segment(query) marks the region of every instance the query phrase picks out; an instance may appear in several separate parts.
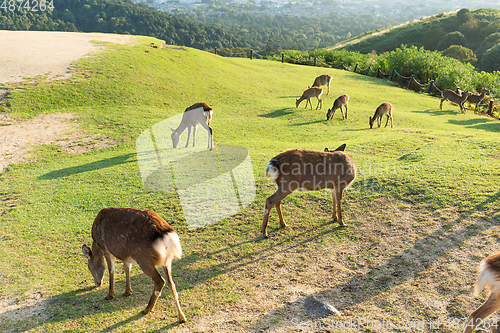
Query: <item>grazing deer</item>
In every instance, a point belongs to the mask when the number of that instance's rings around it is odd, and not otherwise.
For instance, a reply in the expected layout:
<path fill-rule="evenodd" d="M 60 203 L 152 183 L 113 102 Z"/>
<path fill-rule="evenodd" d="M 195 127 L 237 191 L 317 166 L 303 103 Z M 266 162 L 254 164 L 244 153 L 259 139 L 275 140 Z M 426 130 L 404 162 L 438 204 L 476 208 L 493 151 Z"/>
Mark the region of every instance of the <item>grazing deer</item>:
<path fill-rule="evenodd" d="M 144 312 L 149 313 L 154 307 L 166 282 L 158 272 L 156 267 L 161 266 L 166 276 L 169 288 L 172 294 L 177 308 L 180 322 L 185 322 L 186 318 L 180 307 L 178 296 L 172 277 L 171 270 L 172 259 L 181 257 L 182 251 L 178 235 L 174 229 L 154 211 L 129 208 L 105 208 L 99 212 L 93 223 L 92 230 L 92 250 L 85 243 L 82 247 L 82 252 L 88 260 L 88 267 L 92 274 L 97 287 L 101 286 L 105 268 L 107 263 L 109 275 L 109 291 L 106 299 L 114 299 L 114 283 L 115 261 L 116 257 L 123 262 L 126 278 L 126 288 L 125 295 L 129 296 L 132 292 L 130 281 L 130 272 L 132 263 L 137 263 L 144 273 L 154 281 L 154 291 Z"/>
<path fill-rule="evenodd" d="M 493 313 L 500 309 L 500 252 L 487 257 L 481 261 L 479 268 L 479 275 L 477 283 L 475 287 L 474 293 L 476 296 L 485 288 L 491 290 L 491 293 L 488 299 L 477 309 L 470 315 L 465 323 L 465 328 L 464 333 L 472 333 L 477 325 L 485 329 L 485 319 Z M 494 325 L 492 324 L 491 328 L 492 332 L 496 333 L 500 332 L 500 320 Z M 494 330 L 493 326 L 497 326 Z"/>
<path fill-rule="evenodd" d="M 385 115 L 387 116 L 387 120 L 385 126 L 386 128 L 388 123 L 389 119 L 391 120 L 391 128 L 393 128 L 393 118 L 392 116 L 393 106 L 390 102 L 385 102 L 378 106 L 373 117 L 369 117 L 369 122 L 370 128 L 373 128 L 373 123 L 374 125 L 375 120 L 377 120 L 378 127 L 380 128 L 382 120 L 382 116 Z"/>
<path fill-rule="evenodd" d="M 327 188 L 332 189 L 333 212 L 332 213 L 333 220 L 338 222 L 341 226 L 345 226 L 342 217 L 341 203 L 343 190 L 350 186 L 356 176 L 356 164 L 351 156 L 343 152 L 345 148 L 345 144 L 333 151 L 329 151 L 326 147 L 324 152 L 308 150 L 301 150 L 295 149 L 280 153 L 268 162 L 266 170 L 266 176 L 272 175 L 273 178 L 277 185 L 277 189 L 275 193 L 266 199 L 265 209 L 261 231 L 264 237 L 268 238 L 267 227 L 270 211 L 276 205 L 281 227 L 286 227 L 281 210 L 281 201 L 288 195 L 297 189 L 314 190 L 319 190 Z"/>
<path fill-rule="evenodd" d="M 316 110 L 319 108 L 320 110 L 322 106 L 322 101 L 321 96 L 323 92 L 322 88 L 316 87 L 311 87 L 304 91 L 302 95 L 299 99 L 296 99 L 296 107 L 298 107 L 300 103 L 304 100 L 307 100 L 305 108 L 307 108 L 308 102 L 310 105 L 312 111 L 312 105 L 311 98 L 315 96 L 318 100 L 318 104 Z"/>
<path fill-rule="evenodd" d="M 334 116 L 336 109 L 340 109 L 340 111 L 342 115 L 342 119 L 347 119 L 347 110 L 348 106 L 349 96 L 345 94 L 343 94 L 334 101 L 332 108 L 328 110 L 327 115 L 327 120 L 330 120 Z M 343 105 L 345 108 L 345 118 L 342 108 Z"/>
<path fill-rule="evenodd" d="M 440 108 L 442 111 L 442 107 L 443 101 L 448 100 L 450 101 L 458 104 L 462 113 L 464 113 L 464 109 L 463 105 L 465 101 L 471 94 L 471 93 L 467 91 L 463 91 L 460 95 L 456 92 L 449 89 L 445 89 L 442 93 L 442 98 L 440 104 Z"/>
<path fill-rule="evenodd" d="M 486 94 L 490 92 L 491 91 L 485 88 L 482 88 L 481 94 L 472 94 L 471 92 L 471 95 L 467 97 L 467 101 L 471 103 L 471 104 L 475 104 L 475 107 L 476 111 L 477 111 L 479 103 L 483 100 Z"/>
<path fill-rule="evenodd" d="M 210 126 L 212 118 L 213 113 L 212 108 L 205 103 L 196 103 L 186 109 L 184 113 L 180 124 L 177 129 L 171 128 L 172 132 L 171 136 L 173 144 L 173 148 L 177 148 L 179 142 L 180 136 L 187 127 L 188 131 L 188 136 L 185 148 L 188 147 L 191 132 L 191 128 L 193 128 L 193 147 L 195 146 L 196 134 L 198 124 L 201 124 L 208 132 L 208 149 L 211 150 L 213 149 L 213 131 Z"/>
<path fill-rule="evenodd" d="M 329 95 L 330 89 L 330 85 L 332 78 L 332 76 L 328 74 L 324 74 L 315 78 L 313 85 L 310 87 L 319 87 L 322 85 L 326 85 L 328 88 L 327 95 Z"/>

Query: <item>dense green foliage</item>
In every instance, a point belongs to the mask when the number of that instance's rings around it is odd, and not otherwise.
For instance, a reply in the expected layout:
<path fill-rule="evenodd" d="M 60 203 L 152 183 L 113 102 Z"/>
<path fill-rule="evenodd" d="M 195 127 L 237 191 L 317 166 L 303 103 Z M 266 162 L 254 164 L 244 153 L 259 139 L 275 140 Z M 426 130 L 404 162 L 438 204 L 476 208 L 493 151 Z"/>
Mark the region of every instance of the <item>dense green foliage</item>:
<path fill-rule="evenodd" d="M 476 68 L 490 72 L 500 70 L 500 62 L 493 59 L 498 59 L 498 46 L 500 42 L 500 11 L 492 9 L 483 9 L 471 11 L 467 9 L 463 9 L 456 13 L 448 15 L 442 14 L 408 24 L 394 29 L 382 35 L 374 35 L 346 46 L 347 50 L 368 53 L 375 51 L 381 53 L 391 51 L 403 44 L 420 47 L 433 51 L 446 51 L 451 56 L 465 62 L 474 62 L 474 57 L 471 57 L 472 50 L 477 58 Z M 459 53 L 457 48 L 450 50 L 453 45 L 462 46 Z"/>
<path fill-rule="evenodd" d="M 244 42 L 244 46 L 258 50 L 267 55 L 285 49 L 310 50 L 318 48 L 324 48 L 333 44 L 361 34 L 368 31 L 396 24 L 405 19 L 386 17 L 377 17 L 370 15 L 347 16 L 343 17 L 334 13 L 314 16 L 313 20 L 310 16 L 294 16 L 282 14 L 270 15 L 258 15 L 254 13 L 229 11 L 223 12 L 218 15 L 206 15 L 194 12 L 185 15 L 196 21 L 208 24 L 221 25 L 227 28 L 229 32 Z"/>
<path fill-rule="evenodd" d="M 284 53 L 291 58 L 295 59 L 316 57 L 321 61 L 329 63 L 343 63 L 352 69 L 357 64 L 361 67 L 366 68 L 370 65 L 373 69 L 380 68 L 383 72 L 388 73 L 394 68 L 399 73 L 404 76 L 409 76 L 414 75 L 415 79 L 421 83 L 425 84 L 433 80 L 440 89 L 455 89 L 457 86 L 464 90 L 479 91 L 484 87 L 489 89 L 492 95 L 496 95 L 500 94 L 500 71 L 495 71 L 491 73 L 487 72 L 477 72 L 470 63 L 463 63 L 453 58 L 444 56 L 440 52 L 426 50 L 422 47 L 410 46 L 403 45 L 392 51 L 383 53 L 379 55 L 373 53 L 367 54 L 344 50 L 316 50 L 311 52 L 287 51 Z M 500 47 L 497 47 L 497 52 L 500 52 Z M 275 56 L 275 58 L 281 60 L 281 57 Z"/>

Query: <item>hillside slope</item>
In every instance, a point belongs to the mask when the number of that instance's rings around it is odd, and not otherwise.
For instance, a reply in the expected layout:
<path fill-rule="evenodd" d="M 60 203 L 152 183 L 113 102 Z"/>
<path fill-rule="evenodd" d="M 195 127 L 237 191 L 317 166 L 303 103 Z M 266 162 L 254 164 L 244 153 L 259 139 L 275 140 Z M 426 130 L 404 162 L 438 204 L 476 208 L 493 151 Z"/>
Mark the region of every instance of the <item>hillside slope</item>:
<path fill-rule="evenodd" d="M 421 332 L 435 332 L 428 323 L 440 320 L 443 332 L 456 332 L 453 319 L 466 317 L 487 294 L 474 298 L 470 290 L 476 276 L 476 266 L 483 256 L 497 250 L 500 217 L 498 120 L 460 113 L 456 106 L 446 103 L 439 110 L 439 99 L 398 88 L 387 82 L 341 70 L 307 67 L 262 60 L 227 58 L 190 48 L 156 47 L 160 40 L 142 37 L 133 45 L 101 44 L 105 51 L 76 62 L 71 79 L 48 82 L 42 78 L 8 86 L 9 96 L 1 111 L 21 120 L 48 113 L 75 114 L 74 130 L 103 136 L 115 142 L 114 146 L 81 154 L 68 154 L 55 144 L 35 148 L 28 163 L 13 164 L 0 177 L 1 330 L 38 332 L 139 331 L 294 332 L 319 318 L 305 308 L 307 297 L 313 295 L 334 305 L 342 314 L 342 322 L 351 321 L 361 325 L 353 331 L 383 331 L 368 327 L 362 319 L 391 322 L 405 332 L 415 332 L 414 325 L 424 323 Z M 212 123 L 216 146 L 239 146 L 248 149 L 257 195 L 248 207 L 214 224 L 194 230 L 188 229 L 179 193 L 147 191 L 142 181 L 135 140 L 144 132 L 196 102 L 206 102 L 215 110 Z M 91 223 L 99 210 L 109 206 L 154 209 L 179 232 L 184 256 L 173 264 L 174 279 L 188 323 L 179 325 L 168 288 L 152 313 L 140 315 L 152 290 L 152 283 L 135 264 L 132 273 L 133 296 L 123 297 L 124 275 L 120 268 L 116 272 L 116 298 L 106 302 L 107 277 L 102 288 L 95 288 L 80 249 L 83 243 L 89 244 Z M 271 210 L 270 239 L 261 239 L 260 230 L 265 200 L 276 188 L 264 175 L 266 163 L 276 154 L 294 148 L 321 150 L 345 144 L 358 166 L 358 178 L 344 196 L 344 217 L 349 227 L 341 228 L 331 221 L 331 192 L 295 192 L 283 201 L 283 212 L 289 227 L 281 230 L 275 210 Z M 322 111 L 295 106 L 295 101 L 318 74 L 332 74 L 331 94 L 325 97 Z M 394 105 L 394 127 L 369 129 L 368 120 L 380 103 L 387 101 Z M 349 118 L 343 121 L 338 113 L 328 122 L 325 113 L 338 95 L 349 94 Z M 321 318 L 325 325 L 340 323 L 338 316 L 332 315 Z M 221 202 L 208 200 L 206 204 L 223 208 Z M 192 178 L 205 177 L 203 166 Z M 166 127 L 165 142 L 170 145 L 170 130 Z M 194 159 L 190 165 L 202 163 Z"/>
<path fill-rule="evenodd" d="M 471 62 L 481 70 L 492 71 L 500 69 L 494 59 L 498 59 L 500 35 L 500 11 L 492 9 L 480 9 L 472 11 L 465 9 L 456 12 L 441 14 L 378 31 L 371 32 L 330 48 L 344 47 L 348 50 L 364 53 L 376 52 L 381 53 L 393 50 L 403 44 L 408 45 L 423 46 L 425 49 L 443 51 L 443 54 L 456 58 L 465 62 Z"/>

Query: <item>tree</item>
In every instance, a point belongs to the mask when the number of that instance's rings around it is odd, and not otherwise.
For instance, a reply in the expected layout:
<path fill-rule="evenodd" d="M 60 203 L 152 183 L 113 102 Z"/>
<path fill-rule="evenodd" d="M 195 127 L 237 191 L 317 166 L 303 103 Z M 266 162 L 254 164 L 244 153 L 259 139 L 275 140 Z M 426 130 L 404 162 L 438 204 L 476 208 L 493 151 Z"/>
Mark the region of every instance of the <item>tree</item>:
<path fill-rule="evenodd" d="M 423 43 L 422 43 L 425 49 L 432 50 L 436 50 L 436 48 L 440 40 L 445 36 L 446 32 L 439 25 L 435 24 L 433 24 L 430 28 L 425 34 L 423 38 Z"/>
<path fill-rule="evenodd" d="M 473 17 L 470 10 L 466 8 L 464 8 L 457 12 L 457 17 L 460 24 L 462 24 L 468 21 Z"/>
<path fill-rule="evenodd" d="M 469 62 L 472 64 L 476 63 L 478 59 L 477 58 L 474 54 L 472 50 L 463 46 L 457 45 L 452 45 L 444 51 L 442 52 L 443 56 L 451 57 L 461 61 L 461 62 L 465 63 Z"/>
<path fill-rule="evenodd" d="M 437 49 L 440 50 L 444 50 L 451 46 L 452 45 L 460 45 L 464 46 L 466 42 L 465 36 L 460 32 L 456 31 L 455 31 L 445 35 L 440 41 L 438 44 Z"/>
<path fill-rule="evenodd" d="M 500 42 L 496 44 L 486 52 L 484 54 L 482 58 L 481 59 L 479 66 L 483 71 L 500 71 L 500 62 L 497 60 L 500 59 Z"/>

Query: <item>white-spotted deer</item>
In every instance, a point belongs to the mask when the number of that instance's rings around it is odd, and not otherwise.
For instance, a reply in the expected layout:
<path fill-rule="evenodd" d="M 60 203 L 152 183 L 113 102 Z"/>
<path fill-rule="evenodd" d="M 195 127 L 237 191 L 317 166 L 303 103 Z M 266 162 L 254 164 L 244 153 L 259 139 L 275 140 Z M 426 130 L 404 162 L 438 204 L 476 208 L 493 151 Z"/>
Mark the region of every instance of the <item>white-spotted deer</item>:
<path fill-rule="evenodd" d="M 323 85 L 326 85 L 328 88 L 327 95 L 329 95 L 330 89 L 330 85 L 332 78 L 332 76 L 328 74 L 324 74 L 315 78 L 313 85 L 310 87 L 319 87 Z"/>
<path fill-rule="evenodd" d="M 461 112 L 464 113 L 464 108 L 463 104 L 471 94 L 470 92 L 466 91 L 464 91 L 460 94 L 456 92 L 449 89 L 445 89 L 442 93 L 442 98 L 440 104 L 440 108 L 442 111 L 442 105 L 445 100 L 448 100 L 455 103 L 459 105 Z"/>
<path fill-rule="evenodd" d="M 388 102 L 385 102 L 380 105 L 377 108 L 373 117 L 369 117 L 369 122 L 370 128 L 373 128 L 373 126 L 376 119 L 377 121 L 378 126 L 380 129 L 382 121 L 382 116 L 386 114 L 387 120 L 385 126 L 386 128 L 389 120 L 390 118 L 391 124 L 391 128 L 393 128 L 393 121 L 392 112 L 394 108 L 392 104 Z"/>
<path fill-rule="evenodd" d="M 479 103 L 483 100 L 486 95 L 486 94 L 490 92 L 491 91 L 485 88 L 482 88 L 481 94 L 472 94 L 471 92 L 471 95 L 467 97 L 467 101 L 471 103 L 471 104 L 475 104 L 475 107 L 476 111 L 477 111 Z"/>
<path fill-rule="evenodd" d="M 347 119 L 347 116 L 349 96 L 345 94 L 343 94 L 334 101 L 332 108 L 328 110 L 327 115 L 327 120 L 330 120 L 334 115 L 336 110 L 339 109 L 342 115 L 342 119 Z M 343 105 L 345 108 L 345 118 L 342 108 Z"/>
<path fill-rule="evenodd" d="M 296 107 L 298 107 L 300 103 L 304 100 L 307 100 L 305 108 L 307 108 L 308 102 L 310 105 L 312 111 L 312 105 L 311 98 L 315 96 L 318 100 L 318 104 L 316 110 L 319 108 L 320 110 L 322 106 L 322 101 L 321 96 L 323 92 L 323 89 L 318 87 L 312 87 L 305 90 L 302 95 L 299 99 L 296 99 Z"/>
<path fill-rule="evenodd" d="M 188 147 L 191 132 L 191 128 L 193 128 L 193 147 L 195 146 L 196 136 L 196 132 L 199 123 L 208 131 L 208 149 L 211 150 L 213 149 L 213 131 L 210 126 L 213 114 L 212 108 L 205 103 L 196 103 L 191 106 L 187 108 L 184 113 L 180 124 L 177 129 L 170 128 L 172 132 L 171 136 L 173 145 L 173 149 L 178 147 L 180 136 L 187 127 L 188 131 L 188 136 L 185 148 Z"/>
<path fill-rule="evenodd" d="M 344 152 L 345 144 L 333 151 L 329 151 L 326 147 L 323 152 L 318 151 L 293 149 L 279 154 L 270 160 L 267 165 L 266 172 L 266 176 L 272 175 L 273 178 L 277 185 L 277 191 L 267 199 L 265 205 L 265 211 L 261 231 L 264 237 L 268 238 L 267 227 L 270 211 L 274 205 L 276 207 L 281 226 L 286 228 L 281 209 L 281 201 L 288 195 L 297 189 L 314 190 L 319 190 L 327 188 L 332 189 L 333 212 L 332 213 L 333 220 L 338 222 L 341 226 L 345 226 L 342 216 L 341 202 L 344 189 L 350 186 L 356 176 L 357 167 L 352 157 Z"/>
<path fill-rule="evenodd" d="M 479 268 L 479 276 L 475 288 L 474 293 L 476 296 L 485 288 L 491 290 L 491 293 L 488 299 L 477 309 L 470 315 L 465 323 L 464 333 L 472 333 L 476 328 L 485 328 L 487 323 L 485 319 L 496 311 L 500 309 L 500 252 L 487 257 L 481 261 Z M 490 330 L 494 333 L 500 333 L 500 321 L 498 321 L 495 326 L 493 322 Z"/>
<path fill-rule="evenodd" d="M 180 307 L 178 296 L 172 277 L 171 269 L 172 259 L 181 257 L 182 251 L 178 235 L 168 223 L 153 211 L 130 208 L 105 208 L 99 212 L 93 223 L 92 230 L 92 249 L 84 244 L 81 249 L 88 261 L 88 267 L 94 278 L 95 284 L 99 287 L 102 283 L 103 277 L 107 263 L 109 275 L 109 290 L 106 299 L 114 299 L 114 284 L 115 258 L 123 261 L 126 278 L 126 286 L 125 295 L 130 295 L 132 291 L 130 281 L 130 272 L 132 263 L 137 263 L 144 273 L 154 281 L 154 291 L 143 313 L 148 313 L 154 308 L 164 286 L 165 281 L 155 267 L 162 267 L 166 276 L 169 288 L 173 296 L 178 312 L 179 321 L 185 322 L 186 318 Z"/>

